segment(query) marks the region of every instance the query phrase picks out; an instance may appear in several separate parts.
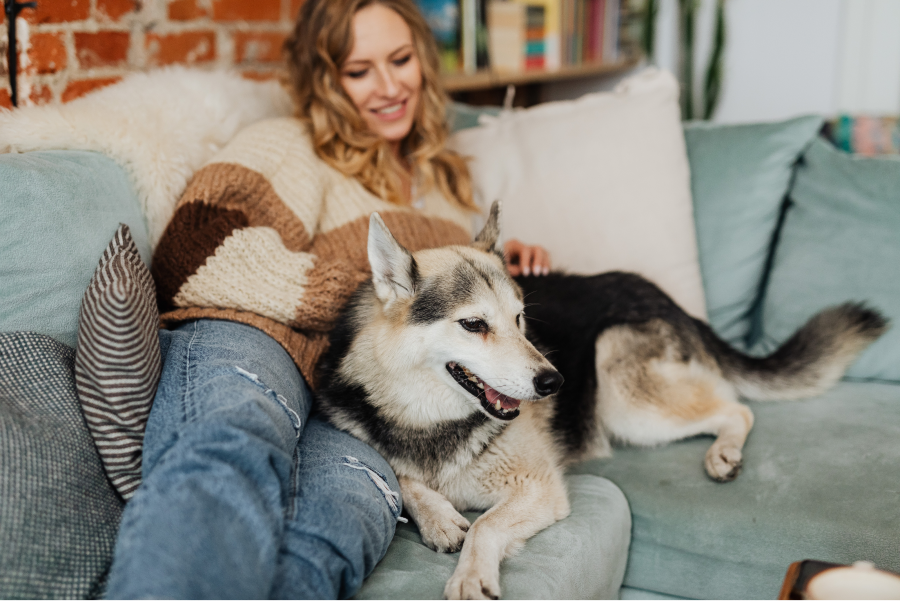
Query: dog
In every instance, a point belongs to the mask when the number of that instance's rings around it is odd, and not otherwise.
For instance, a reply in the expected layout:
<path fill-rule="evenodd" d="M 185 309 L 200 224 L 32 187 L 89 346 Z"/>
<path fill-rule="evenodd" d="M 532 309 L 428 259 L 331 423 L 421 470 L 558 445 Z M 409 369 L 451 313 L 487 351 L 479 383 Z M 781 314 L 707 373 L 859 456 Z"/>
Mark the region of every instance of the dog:
<path fill-rule="evenodd" d="M 689 316 L 656 286 L 635 274 L 609 273 L 591 277 L 561 274 L 513 280 L 498 249 L 499 205 L 493 204 L 487 224 L 471 246 L 453 246 L 410 253 L 394 239 L 377 213 L 371 215 L 367 250 L 373 278 L 359 287 L 330 335 L 330 347 L 318 364 L 317 407 L 332 424 L 369 443 L 387 459 L 398 477 L 405 509 L 416 523 L 425 544 L 439 553 L 461 551 L 459 562 L 443 592 L 447 599 L 500 598 L 499 565 L 531 536 L 568 515 L 570 510 L 563 478 L 564 467 L 578 460 L 609 454 L 611 439 L 639 445 L 655 445 L 699 434 L 716 436 L 706 456 L 706 472 L 718 481 L 734 479 L 741 467 L 741 450 L 754 418 L 738 398 L 795 398 L 817 394 L 835 382 L 857 354 L 885 330 L 887 322 L 876 312 L 853 303 L 826 310 L 814 317 L 771 356 L 757 359 L 741 354 L 722 342 L 705 323 Z M 526 328 L 526 297 L 521 285 L 541 303 L 540 317 Z M 460 513 L 465 510 L 485 510 L 471 525 Z M 552 362 L 544 354 L 562 348 Z"/>

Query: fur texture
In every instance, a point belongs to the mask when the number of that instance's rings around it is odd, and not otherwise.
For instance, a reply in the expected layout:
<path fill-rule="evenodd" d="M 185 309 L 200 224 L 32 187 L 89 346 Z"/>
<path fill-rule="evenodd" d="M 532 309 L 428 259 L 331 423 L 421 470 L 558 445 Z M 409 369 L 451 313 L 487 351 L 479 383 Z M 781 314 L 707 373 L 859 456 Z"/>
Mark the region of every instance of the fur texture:
<path fill-rule="evenodd" d="M 211 72 L 175 66 L 146 73 L 131 74 L 122 81 L 66 104 L 19 108 L 12 111 L 0 110 L 0 152 L 18 152 L 59 149 L 101 151 L 122 165 L 131 178 L 147 221 L 151 244 L 154 248 L 191 176 L 243 127 L 263 118 L 289 115 L 292 109 L 288 93 L 276 82 L 252 82 L 230 72 Z"/>
<path fill-rule="evenodd" d="M 319 365 L 318 407 L 331 422 L 374 446 L 390 462 L 399 479 L 404 504 L 429 548 L 443 552 L 461 551 L 459 562 L 443 593 L 449 599 L 499 598 L 499 564 L 530 537 L 570 512 L 562 474 L 567 463 L 609 452 L 610 438 L 641 445 L 655 445 L 700 433 L 716 436 L 705 459 L 706 471 L 716 480 L 727 481 L 739 474 L 743 443 L 754 421 L 751 411 L 737 399 L 749 393 L 762 398 L 793 398 L 817 393 L 833 383 L 861 349 L 881 334 L 887 325 L 879 314 L 854 303 L 821 312 L 770 357 L 752 359 L 730 348 L 703 322 L 689 316 L 655 285 L 634 274 L 610 273 L 589 277 L 560 274 L 519 280 L 524 292 L 509 275 L 496 248 L 498 205 L 472 247 L 453 246 L 411 253 L 397 243 L 376 213 L 370 221 L 368 250 L 373 279 L 359 288 L 331 336 L 331 346 Z M 467 509 L 486 510 L 472 525 L 459 513 Z M 551 364 L 537 348 L 553 350 Z M 526 337 L 525 300 L 530 318 Z"/>

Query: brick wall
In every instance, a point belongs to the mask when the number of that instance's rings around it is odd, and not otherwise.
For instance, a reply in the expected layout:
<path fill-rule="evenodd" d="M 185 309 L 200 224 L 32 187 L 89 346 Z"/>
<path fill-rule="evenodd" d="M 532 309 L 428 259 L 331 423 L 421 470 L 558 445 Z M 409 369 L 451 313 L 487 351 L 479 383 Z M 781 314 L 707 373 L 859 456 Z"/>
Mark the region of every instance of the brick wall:
<path fill-rule="evenodd" d="M 281 62 L 280 49 L 303 0 L 37 0 L 38 8 L 22 10 L 17 25 L 19 63 L 18 94 L 20 106 L 69 101 L 102 86 L 118 81 L 127 73 L 172 64 L 183 64 L 209 68 L 234 68 L 250 78 L 275 77 Z M 0 48 L 2 60 L 0 90 L 0 106 L 11 106 L 6 58 L 7 38 L 5 16 L 0 12 Z"/>

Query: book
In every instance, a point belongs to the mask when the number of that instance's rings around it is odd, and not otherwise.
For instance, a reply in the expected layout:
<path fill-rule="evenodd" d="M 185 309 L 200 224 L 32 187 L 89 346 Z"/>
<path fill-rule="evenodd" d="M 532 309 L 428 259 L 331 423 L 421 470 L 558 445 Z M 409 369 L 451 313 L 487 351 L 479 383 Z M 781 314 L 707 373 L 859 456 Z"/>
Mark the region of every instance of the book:
<path fill-rule="evenodd" d="M 439 49 L 442 69 L 446 72 L 454 72 L 459 69 L 460 47 L 459 31 L 460 27 L 460 11 L 459 0 L 417 0 L 417 4 L 431 30 Z"/>
<path fill-rule="evenodd" d="M 462 67 L 463 72 L 468 73 L 474 73 L 477 69 L 477 41 L 478 19 L 478 4 L 477 0 L 462 0 L 461 5 L 461 45 Z"/>
<path fill-rule="evenodd" d="M 516 2 L 528 5 L 544 7 L 544 68 L 550 70 L 556 70 L 563 64 L 562 55 L 561 12 L 563 0 L 515 0 Z"/>
<path fill-rule="evenodd" d="M 517 2 L 497 0 L 493 0 L 488 4 L 487 19 L 489 52 L 491 68 L 499 72 L 508 71 L 520 71 L 524 69 L 524 56 L 526 26 L 524 5 Z"/>
<path fill-rule="evenodd" d="M 620 15 L 620 0 L 605 0 L 604 14 L 602 28 L 602 50 L 597 59 L 609 63 L 616 62 L 619 57 L 618 51 L 619 47 Z"/>
<path fill-rule="evenodd" d="M 524 66 L 525 70 L 541 69 L 545 67 L 545 7 L 535 3 L 526 3 L 525 8 L 525 35 Z"/>

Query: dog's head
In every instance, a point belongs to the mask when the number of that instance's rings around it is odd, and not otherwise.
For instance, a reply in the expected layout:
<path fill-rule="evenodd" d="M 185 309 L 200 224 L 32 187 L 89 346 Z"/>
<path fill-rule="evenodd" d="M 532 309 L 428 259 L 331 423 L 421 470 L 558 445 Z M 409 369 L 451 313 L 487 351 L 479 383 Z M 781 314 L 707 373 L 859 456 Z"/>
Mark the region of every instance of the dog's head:
<path fill-rule="evenodd" d="M 481 410 L 494 419 L 506 421 L 517 418 L 522 401 L 535 401 L 555 393 L 564 379 L 525 337 L 524 301 L 521 290 L 506 270 L 502 255 L 496 248 L 499 231 L 499 204 L 494 202 L 487 224 L 471 246 L 454 246 L 409 253 L 391 234 L 377 213 L 371 216 L 368 241 L 368 254 L 373 276 L 373 286 L 383 316 L 403 338 L 403 351 L 417 368 L 431 371 L 447 386 L 455 391 L 452 402 L 464 404 L 471 411 Z"/>

